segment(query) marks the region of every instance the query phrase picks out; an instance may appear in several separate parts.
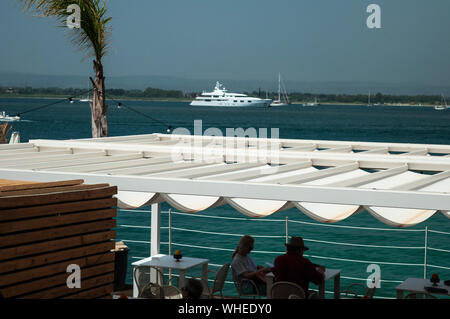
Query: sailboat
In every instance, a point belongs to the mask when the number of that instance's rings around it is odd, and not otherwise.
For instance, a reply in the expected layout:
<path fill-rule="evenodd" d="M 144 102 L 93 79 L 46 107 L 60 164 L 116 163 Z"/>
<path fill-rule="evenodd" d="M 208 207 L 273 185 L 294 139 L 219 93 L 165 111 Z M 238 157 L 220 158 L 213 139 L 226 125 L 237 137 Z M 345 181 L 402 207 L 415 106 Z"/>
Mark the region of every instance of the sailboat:
<path fill-rule="evenodd" d="M 90 98 L 90 94 L 88 93 L 87 97 L 79 100 L 79 102 L 87 102 L 91 103 L 94 101 L 92 100 L 94 99 Z"/>
<path fill-rule="evenodd" d="M 87 102 L 92 103 L 93 101 L 93 100 L 90 96 L 89 90 L 86 98 L 83 98 L 78 101 L 80 102 Z M 88 86 L 89 88 L 89 85 Z"/>
<path fill-rule="evenodd" d="M 278 99 L 273 101 L 270 105 L 271 107 L 274 106 L 286 106 L 290 104 L 290 103 L 285 89 L 283 85 L 283 100 L 281 100 L 281 75 L 279 72 L 278 83 Z"/>
<path fill-rule="evenodd" d="M 367 106 L 373 106 L 373 105 L 370 100 L 371 94 L 369 90 L 368 98 L 368 102 Z"/>
<path fill-rule="evenodd" d="M 436 110 L 440 110 L 438 111 L 445 110 L 448 108 L 447 105 L 444 95 L 442 93 L 441 104 L 439 105 L 437 105 L 433 108 Z"/>

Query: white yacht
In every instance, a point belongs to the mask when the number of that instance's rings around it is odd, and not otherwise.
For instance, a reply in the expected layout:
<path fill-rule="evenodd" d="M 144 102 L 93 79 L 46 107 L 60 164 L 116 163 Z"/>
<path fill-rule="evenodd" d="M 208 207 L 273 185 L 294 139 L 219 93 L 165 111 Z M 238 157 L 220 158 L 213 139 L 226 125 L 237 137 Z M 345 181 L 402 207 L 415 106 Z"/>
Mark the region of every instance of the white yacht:
<path fill-rule="evenodd" d="M 0 121 L 4 121 L 9 122 L 14 121 L 18 121 L 20 120 L 20 116 L 11 116 L 7 115 L 5 111 L 2 111 L 0 114 Z"/>
<path fill-rule="evenodd" d="M 227 92 L 224 86 L 217 81 L 213 92 L 203 92 L 201 95 L 196 97 L 190 104 L 192 106 L 207 106 L 230 107 L 269 107 L 272 101 L 271 99 L 263 99 L 249 96 L 245 94 Z"/>

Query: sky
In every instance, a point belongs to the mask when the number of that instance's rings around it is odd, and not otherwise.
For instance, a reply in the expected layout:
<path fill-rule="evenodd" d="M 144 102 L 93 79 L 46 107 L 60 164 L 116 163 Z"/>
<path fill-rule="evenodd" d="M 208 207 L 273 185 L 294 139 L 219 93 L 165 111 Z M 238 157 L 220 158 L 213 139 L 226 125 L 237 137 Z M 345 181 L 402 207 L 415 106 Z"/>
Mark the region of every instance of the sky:
<path fill-rule="evenodd" d="M 106 73 L 111 76 L 156 75 L 197 79 L 222 78 L 241 80 L 264 79 L 276 79 L 279 71 L 286 80 L 318 82 L 325 81 L 399 83 L 422 83 L 430 85 L 450 85 L 450 43 L 449 39 L 450 23 L 450 0 L 268 0 L 168 0 L 160 1 L 138 0 L 108 0 L 108 13 L 112 18 L 111 50 L 104 60 Z M 0 0 L 0 71 L 7 71 L 54 75 L 84 75 L 92 73 L 92 61 L 70 43 L 67 29 L 57 27 L 56 21 L 51 18 L 39 18 L 21 10 L 17 0 Z M 381 29 L 369 29 L 366 24 L 367 16 L 366 8 L 373 2 L 381 7 Z"/>

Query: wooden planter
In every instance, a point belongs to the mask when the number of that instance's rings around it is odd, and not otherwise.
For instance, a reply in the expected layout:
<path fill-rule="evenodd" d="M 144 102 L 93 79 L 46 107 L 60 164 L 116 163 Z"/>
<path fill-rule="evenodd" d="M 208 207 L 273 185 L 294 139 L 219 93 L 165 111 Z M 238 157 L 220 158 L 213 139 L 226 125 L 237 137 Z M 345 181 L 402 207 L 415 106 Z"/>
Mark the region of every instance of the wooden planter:
<path fill-rule="evenodd" d="M 113 291 L 114 271 L 114 255 L 112 251 L 115 247 L 115 220 L 117 199 L 112 197 L 117 193 L 117 187 L 111 187 L 107 184 L 85 185 L 82 180 L 45 183 L 35 183 L 0 180 L 0 291 L 4 298 L 25 298 L 29 299 L 54 298 L 91 298 L 110 297 Z M 81 268 L 81 288 L 68 288 L 66 281 L 72 273 L 67 272 L 68 266 L 74 264 Z"/>

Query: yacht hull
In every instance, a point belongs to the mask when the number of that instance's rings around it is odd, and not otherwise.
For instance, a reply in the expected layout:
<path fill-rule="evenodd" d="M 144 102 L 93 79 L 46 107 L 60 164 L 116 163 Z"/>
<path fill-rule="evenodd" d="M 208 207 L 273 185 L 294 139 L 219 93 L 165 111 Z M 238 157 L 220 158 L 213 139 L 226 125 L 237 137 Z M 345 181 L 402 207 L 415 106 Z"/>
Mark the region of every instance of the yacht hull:
<path fill-rule="evenodd" d="M 260 100 L 256 101 L 254 100 L 251 102 L 243 102 L 221 101 L 205 101 L 195 100 L 190 103 L 190 106 L 199 106 L 220 107 L 269 107 L 272 101 L 273 100 L 267 99 L 263 99 L 265 100 Z"/>

